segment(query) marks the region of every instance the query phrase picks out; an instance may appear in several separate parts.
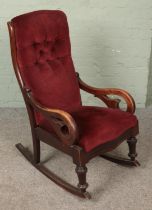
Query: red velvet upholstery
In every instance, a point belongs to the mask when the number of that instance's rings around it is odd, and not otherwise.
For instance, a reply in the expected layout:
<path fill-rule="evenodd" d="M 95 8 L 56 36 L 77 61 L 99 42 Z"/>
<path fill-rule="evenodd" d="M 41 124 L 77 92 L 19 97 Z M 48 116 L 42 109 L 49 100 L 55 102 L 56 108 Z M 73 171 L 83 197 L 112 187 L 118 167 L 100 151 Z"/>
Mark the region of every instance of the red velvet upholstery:
<path fill-rule="evenodd" d="M 53 108 L 57 108 L 62 109 L 68 111 L 74 110 L 81 105 L 80 93 L 71 56 L 71 49 L 69 35 L 69 31 L 66 17 L 64 13 L 60 11 L 53 11 L 37 11 L 25 14 L 14 18 L 12 21 L 15 31 L 16 42 L 17 50 L 17 61 L 20 68 L 22 77 L 25 83 L 26 87 L 31 89 L 34 96 L 41 104 L 47 107 Z"/>
<path fill-rule="evenodd" d="M 71 113 L 77 124 L 79 129 L 80 135 L 79 145 L 83 147 L 86 152 L 88 152 L 100 145 L 106 143 L 115 139 L 124 134 L 127 130 L 135 127 L 138 123 L 137 118 L 133 115 L 127 112 L 122 111 L 118 109 L 103 108 L 86 106 L 82 106 L 76 111 Z M 43 117 L 43 121 L 41 118 L 40 126 L 44 128 L 49 131 L 53 131 L 45 119 Z"/>
<path fill-rule="evenodd" d="M 119 136 L 129 129 L 137 125 L 137 120 L 134 115 L 114 109 L 91 107 L 83 107 L 81 104 L 80 92 L 71 56 L 71 51 L 68 26 L 66 17 L 64 13 L 60 11 L 38 11 L 15 17 L 12 21 L 15 31 L 16 44 L 17 50 L 17 60 L 25 86 L 31 90 L 36 100 L 46 107 L 58 109 L 62 109 L 71 113 L 79 128 L 80 134 L 80 138 L 79 145 L 81 146 L 88 152 L 101 144 L 111 141 Z M 37 124 L 40 126 L 51 132 L 53 132 L 47 121 L 38 113 L 36 114 Z"/>

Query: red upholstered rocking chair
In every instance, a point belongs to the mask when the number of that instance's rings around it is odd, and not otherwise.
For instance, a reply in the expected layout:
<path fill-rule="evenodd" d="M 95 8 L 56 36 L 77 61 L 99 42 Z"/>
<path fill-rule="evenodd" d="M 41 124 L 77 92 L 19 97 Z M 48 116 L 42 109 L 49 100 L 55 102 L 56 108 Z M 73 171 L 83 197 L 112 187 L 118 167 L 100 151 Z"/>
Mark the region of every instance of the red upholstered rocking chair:
<path fill-rule="evenodd" d="M 135 159 L 136 155 L 136 143 L 137 141 L 135 137 L 138 133 L 138 120 L 134 114 L 135 108 L 135 104 L 133 99 L 126 91 L 119 89 L 100 89 L 91 87 L 84 83 L 75 72 L 71 56 L 69 33 L 66 15 L 60 11 L 36 11 L 30 13 L 15 17 L 8 24 L 10 38 L 12 57 L 14 67 L 16 75 L 18 81 L 24 98 L 30 121 L 33 143 L 34 154 L 32 156 L 29 150 L 20 144 L 16 145 L 20 152 L 40 171 L 57 184 L 74 194 L 84 198 L 90 198 L 90 194 L 85 190 L 88 186 L 86 179 L 86 174 L 87 170 L 86 165 L 90 159 L 96 156 L 100 156 L 104 158 L 119 164 L 131 166 L 136 166 L 140 164 Z M 40 141 L 44 142 L 49 145 L 71 156 L 76 167 L 76 171 L 79 181 L 77 188 L 59 178 L 40 163 Z M 108 108 L 89 106 L 83 106 L 81 102 L 80 89 L 92 94 L 100 99 L 106 104 Z M 118 158 L 104 154 L 113 150 L 126 139 L 129 146 L 129 159 Z M 126 112 L 119 109 L 119 99 L 111 99 L 108 95 L 117 95 L 121 97 L 126 101 L 127 107 Z"/>

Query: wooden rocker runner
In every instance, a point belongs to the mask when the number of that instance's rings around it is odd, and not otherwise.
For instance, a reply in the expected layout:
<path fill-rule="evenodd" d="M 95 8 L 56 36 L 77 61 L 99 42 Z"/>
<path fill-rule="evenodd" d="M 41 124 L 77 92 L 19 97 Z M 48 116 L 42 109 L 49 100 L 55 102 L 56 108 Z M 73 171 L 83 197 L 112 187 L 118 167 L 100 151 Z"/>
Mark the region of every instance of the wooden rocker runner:
<path fill-rule="evenodd" d="M 91 198 L 90 194 L 86 190 L 88 186 L 86 179 L 87 168 L 86 165 L 90 159 L 99 156 L 111 161 L 122 165 L 133 166 L 139 165 L 136 159 L 136 136 L 138 133 L 138 120 L 134 114 L 135 108 L 135 104 L 133 99 L 126 91 L 119 89 L 113 89 L 109 88 L 105 89 L 94 88 L 89 86 L 83 82 L 75 71 L 71 55 L 71 50 L 68 25 L 66 15 L 61 11 L 45 10 L 43 11 L 37 11 L 21 15 L 14 18 L 8 24 L 13 64 L 16 76 L 22 92 L 26 106 L 30 121 L 33 143 L 33 155 L 21 144 L 15 145 L 18 149 L 32 165 L 54 182 L 63 188 L 72 193 L 83 198 Z M 40 143 L 41 141 L 71 156 L 74 164 L 75 164 L 79 182 L 77 188 L 58 177 L 44 166 L 40 161 Z M 103 101 L 107 105 L 107 109 L 103 107 L 87 106 L 82 105 L 80 94 L 80 89 L 94 95 Z M 105 154 L 115 149 L 115 148 L 126 139 L 129 146 L 129 159 L 110 156 Z M 119 109 L 119 99 L 113 99 L 108 95 L 116 95 L 124 99 L 127 105 L 127 110 L 123 111 Z"/>

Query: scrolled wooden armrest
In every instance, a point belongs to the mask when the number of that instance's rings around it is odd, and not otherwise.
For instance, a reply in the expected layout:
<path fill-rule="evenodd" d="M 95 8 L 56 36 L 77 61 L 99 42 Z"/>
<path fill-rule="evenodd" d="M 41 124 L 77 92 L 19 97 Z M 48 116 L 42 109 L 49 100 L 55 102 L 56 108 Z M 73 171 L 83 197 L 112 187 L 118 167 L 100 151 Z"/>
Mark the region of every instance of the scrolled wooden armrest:
<path fill-rule="evenodd" d="M 81 89 L 89 93 L 94 94 L 95 97 L 97 97 L 103 101 L 108 107 L 113 108 L 119 108 L 119 104 L 121 100 L 119 99 L 113 99 L 108 97 L 108 95 L 115 95 L 119 96 L 124 99 L 127 105 L 127 107 L 126 111 L 132 113 L 136 112 L 135 111 L 135 102 L 132 96 L 126 91 L 121 89 L 113 88 L 102 88 L 104 89 L 99 88 L 95 88 L 88 85 L 81 80 L 78 73 L 77 72 L 77 76 L 79 84 L 80 89 Z"/>
<path fill-rule="evenodd" d="M 30 90 L 26 90 L 27 96 L 26 100 L 34 109 L 44 115 L 52 127 L 56 134 L 63 143 L 70 146 L 71 145 L 72 145 L 77 142 L 78 136 L 78 129 L 76 124 L 75 121 L 70 114 L 62 110 L 56 109 L 52 109 L 44 107 L 34 99 Z"/>

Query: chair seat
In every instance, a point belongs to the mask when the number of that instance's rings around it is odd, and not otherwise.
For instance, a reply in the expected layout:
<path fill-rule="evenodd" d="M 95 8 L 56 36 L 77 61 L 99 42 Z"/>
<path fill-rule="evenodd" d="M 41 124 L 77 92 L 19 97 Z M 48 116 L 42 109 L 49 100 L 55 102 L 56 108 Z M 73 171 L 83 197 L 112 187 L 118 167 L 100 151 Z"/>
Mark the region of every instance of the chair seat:
<path fill-rule="evenodd" d="M 126 132 L 127 130 L 132 129 L 138 125 L 138 121 L 135 115 L 122 111 L 118 109 L 104 108 L 95 107 L 91 106 L 82 106 L 77 111 L 70 113 L 73 117 L 74 118 L 79 129 L 80 138 L 79 140 L 79 144 L 86 152 L 90 152 L 93 149 L 102 144 L 104 144 L 108 142 L 113 141 Z M 40 117 L 39 119 L 39 126 L 51 132 L 52 132 L 52 129 L 44 118 L 40 120 Z"/>
<path fill-rule="evenodd" d="M 96 107 L 84 106 L 78 111 L 71 114 L 74 118 L 78 126 L 80 134 L 80 138 L 79 145 L 83 147 L 86 152 L 92 151 L 91 150 L 100 145 L 106 143 L 115 139 L 122 135 L 124 135 L 122 134 L 128 130 L 128 129 L 133 128 L 137 125 L 138 122 L 136 116 L 127 112 L 122 111 L 118 109 L 102 108 Z"/>

